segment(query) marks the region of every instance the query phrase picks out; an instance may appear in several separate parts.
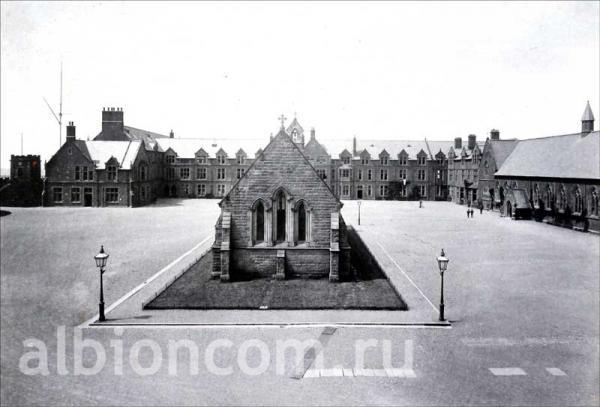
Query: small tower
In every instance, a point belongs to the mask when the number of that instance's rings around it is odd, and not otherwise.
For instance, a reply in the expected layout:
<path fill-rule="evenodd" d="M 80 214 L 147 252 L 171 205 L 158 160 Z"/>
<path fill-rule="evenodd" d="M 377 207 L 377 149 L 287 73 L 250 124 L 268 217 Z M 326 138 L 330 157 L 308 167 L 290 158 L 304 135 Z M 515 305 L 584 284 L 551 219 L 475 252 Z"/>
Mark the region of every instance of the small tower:
<path fill-rule="evenodd" d="M 295 116 L 291 124 L 287 128 L 286 133 L 291 137 L 293 141 L 302 151 L 304 147 L 304 131 L 302 127 L 297 120 Z"/>
<path fill-rule="evenodd" d="M 582 133 L 589 133 L 593 131 L 594 131 L 594 123 L 595 119 L 592 111 L 590 105 L 589 101 L 588 101 L 581 120 L 582 124 Z"/>

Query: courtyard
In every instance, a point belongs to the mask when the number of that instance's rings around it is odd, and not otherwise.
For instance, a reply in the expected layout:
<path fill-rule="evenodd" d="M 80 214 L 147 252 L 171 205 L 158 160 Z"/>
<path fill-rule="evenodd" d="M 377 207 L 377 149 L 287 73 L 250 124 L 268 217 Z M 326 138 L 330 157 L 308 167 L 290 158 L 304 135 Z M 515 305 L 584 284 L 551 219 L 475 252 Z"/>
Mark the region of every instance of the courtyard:
<path fill-rule="evenodd" d="M 418 202 L 363 201 L 361 208 L 361 226 L 357 226 L 357 203 L 347 200 L 342 211 L 345 221 L 359 232 L 391 280 L 412 287 L 415 295 L 405 297 L 410 311 L 419 301 L 435 321 L 440 285 L 436 259 L 442 247 L 450 261 L 445 277 L 446 316 L 452 327 L 370 326 L 256 326 L 83 328 L 83 335 L 110 349 L 111 340 L 121 339 L 126 355 L 137 341 L 152 339 L 165 351 L 170 340 L 189 339 L 205 350 L 216 340 L 228 340 L 232 344 L 214 353 L 214 364 L 232 369 L 227 376 L 216 375 L 201 363 L 196 373 L 183 352 L 177 357 L 179 371 L 172 375 L 164 362 L 153 375 L 140 375 L 128 365 L 119 373 L 111 353 L 102 371 L 90 376 L 73 374 L 74 350 L 73 329 L 97 313 L 98 273 L 92 258 L 102 243 L 111 255 L 105 279 L 105 300 L 108 306 L 205 238 L 212 236 L 218 211 L 216 200 L 164 200 L 153 206 L 135 209 L 11 208 L 11 214 L 1 218 L 1 344 L 2 405 L 42 405 L 75 404 L 98 405 L 213 405 L 217 404 L 272 405 L 598 405 L 599 287 L 600 237 L 529 221 L 514 221 L 486 211 L 467 220 L 465 207 L 443 202 L 424 202 L 424 208 L 418 208 Z M 294 375 L 295 364 L 290 355 L 285 355 L 283 368 L 275 363 L 276 346 L 281 340 L 320 340 L 325 368 L 301 379 Z M 366 375 L 353 368 L 357 362 L 356 343 L 372 340 L 373 348 L 365 353 L 363 365 L 369 372 L 381 372 L 387 367 L 382 354 L 382 343 L 391 342 L 391 364 L 396 367 L 407 363 L 406 343 L 411 343 L 413 376 Z M 23 340 L 37 337 L 47 345 L 49 375 L 23 375 L 18 362 L 26 350 Z M 263 341 L 272 357 L 261 375 L 249 375 L 240 367 L 239 356 L 246 340 Z M 67 373 L 59 374 L 57 329 L 66 325 L 67 337 L 65 348 Z M 257 367 L 265 357 L 260 352 L 248 352 L 247 364 Z M 138 356 L 144 366 L 152 364 L 151 352 L 141 352 Z M 87 352 L 83 357 L 84 364 L 93 365 L 95 357 Z"/>

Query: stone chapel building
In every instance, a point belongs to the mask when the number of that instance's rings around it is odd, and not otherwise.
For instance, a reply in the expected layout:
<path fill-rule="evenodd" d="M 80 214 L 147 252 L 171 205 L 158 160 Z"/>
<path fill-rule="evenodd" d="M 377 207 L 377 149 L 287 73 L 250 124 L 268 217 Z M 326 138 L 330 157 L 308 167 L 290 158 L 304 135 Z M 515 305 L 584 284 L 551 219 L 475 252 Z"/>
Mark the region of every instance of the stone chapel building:
<path fill-rule="evenodd" d="M 340 213 L 342 204 L 302 152 L 299 144 L 303 141 L 288 132 L 282 126 L 279 132 L 256 158 L 247 171 L 236 183 L 220 202 L 221 214 L 216 225 L 215 241 L 212 247 L 213 257 L 213 277 L 226 281 L 243 275 L 274 276 L 279 279 L 294 276 L 328 276 L 330 281 L 338 281 L 340 276 L 350 272 L 350 250 L 345 223 Z"/>

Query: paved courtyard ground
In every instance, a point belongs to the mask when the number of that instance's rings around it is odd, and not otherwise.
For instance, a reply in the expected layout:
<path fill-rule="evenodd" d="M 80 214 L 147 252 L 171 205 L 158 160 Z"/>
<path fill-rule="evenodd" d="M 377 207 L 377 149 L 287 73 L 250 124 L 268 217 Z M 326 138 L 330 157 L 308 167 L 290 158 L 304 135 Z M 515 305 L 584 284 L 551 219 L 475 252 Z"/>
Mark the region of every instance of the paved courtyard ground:
<path fill-rule="evenodd" d="M 92 258 L 103 242 L 112 256 L 106 282 L 106 302 L 110 304 L 211 233 L 218 213 L 215 201 L 167 201 L 158 206 L 135 209 L 11 209 L 12 214 L 1 218 L 1 405 L 54 405 L 75 404 L 98 405 L 357 405 L 599 405 L 599 304 L 600 237 L 528 221 L 513 221 L 488 212 L 467 220 L 466 208 L 449 203 L 425 202 L 423 210 L 414 202 L 362 202 L 360 227 L 356 225 L 356 202 L 346 202 L 343 211 L 346 223 L 355 225 L 369 240 L 385 269 L 412 286 L 434 315 L 439 299 L 439 276 L 435 259 L 443 247 L 450 261 L 445 280 L 447 317 L 453 321 L 452 328 L 342 327 L 331 329 L 318 326 L 279 327 L 145 328 L 90 328 L 82 330 L 83 338 L 96 340 L 107 351 L 106 364 L 96 375 L 75 375 L 74 328 L 97 313 L 97 275 Z M 324 364 L 319 368 L 309 351 L 304 356 L 316 377 L 295 378 L 298 364 L 288 352 L 278 364 L 277 348 L 284 340 L 320 340 Z M 27 350 L 23 340 L 37 337 L 48 346 L 48 375 L 24 375 L 19 368 L 19 360 Z M 192 340 L 200 350 L 199 363 L 192 363 L 184 350 L 168 360 L 169 340 Z M 143 375 L 130 361 L 137 359 L 148 369 L 156 359 L 148 347 L 140 349 L 140 341 L 154 341 L 165 359 L 154 374 Z M 65 366 L 59 364 L 62 347 L 55 333 L 59 325 L 66 325 Z M 266 368 L 257 375 L 249 374 L 246 364 L 255 368 L 267 360 Z M 93 351 L 82 355 L 85 367 L 96 363 Z M 116 363 L 118 343 L 122 344 L 125 364 Z M 249 339 L 265 345 L 248 349 Z M 169 363 L 176 361 L 177 372 L 170 372 Z M 361 357 L 363 345 L 372 345 Z M 360 370 L 354 364 L 364 358 Z"/>

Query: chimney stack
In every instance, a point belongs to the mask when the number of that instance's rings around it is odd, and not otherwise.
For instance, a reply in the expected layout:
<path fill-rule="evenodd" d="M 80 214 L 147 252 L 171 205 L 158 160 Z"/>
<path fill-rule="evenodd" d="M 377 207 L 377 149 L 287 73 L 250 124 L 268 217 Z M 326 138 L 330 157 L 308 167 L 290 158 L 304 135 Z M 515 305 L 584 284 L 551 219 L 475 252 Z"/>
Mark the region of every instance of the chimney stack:
<path fill-rule="evenodd" d="M 588 101 L 581 120 L 582 124 L 582 129 L 581 133 L 585 133 L 586 134 L 591 132 L 594 131 L 594 123 L 595 119 L 590 106 L 589 101 Z"/>
<path fill-rule="evenodd" d="M 472 134 L 471 133 L 468 137 L 468 148 L 469 150 L 473 150 L 475 148 L 476 144 L 476 135 Z"/>
<path fill-rule="evenodd" d="M 315 128 L 313 128 L 315 127 L 311 128 L 310 135 L 310 139 L 311 141 L 315 141 L 316 139 L 315 132 Z"/>
<path fill-rule="evenodd" d="M 490 136 L 491 140 L 500 140 L 500 131 L 496 129 L 492 129 L 490 132 Z"/>
<path fill-rule="evenodd" d="M 353 139 L 353 156 L 356 156 L 357 154 L 357 145 L 356 136 L 354 136 Z"/>
<path fill-rule="evenodd" d="M 174 137 L 174 133 L 172 129 L 171 130 L 169 136 L 172 140 Z"/>
<path fill-rule="evenodd" d="M 460 137 L 456 137 L 454 140 L 454 149 L 461 149 L 462 147 L 462 138 Z"/>
<path fill-rule="evenodd" d="M 70 121 L 66 127 L 66 142 L 71 142 L 76 140 L 76 127 L 72 121 Z"/>
<path fill-rule="evenodd" d="M 103 108 L 102 115 L 102 140 L 123 140 L 124 123 L 123 112 L 122 108 L 117 108 L 112 107 L 108 108 Z"/>

